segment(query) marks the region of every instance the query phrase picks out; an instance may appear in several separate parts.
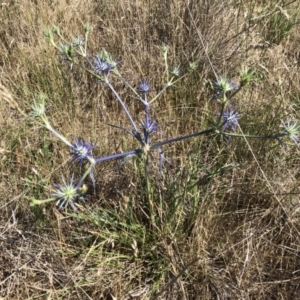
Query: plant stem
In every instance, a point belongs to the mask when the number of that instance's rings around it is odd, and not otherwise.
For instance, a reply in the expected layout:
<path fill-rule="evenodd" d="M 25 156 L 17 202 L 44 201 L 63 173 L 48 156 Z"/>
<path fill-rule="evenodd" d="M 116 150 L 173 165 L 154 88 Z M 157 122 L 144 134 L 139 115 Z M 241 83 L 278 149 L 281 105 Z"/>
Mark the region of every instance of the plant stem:
<path fill-rule="evenodd" d="M 146 158 L 144 164 L 145 177 L 146 181 L 147 194 L 147 198 L 148 202 L 150 219 L 151 221 L 150 226 L 155 224 L 154 221 L 153 201 L 152 196 L 152 192 L 150 179 L 149 168 L 149 161 L 148 156 L 146 153 Z"/>
<path fill-rule="evenodd" d="M 136 149 L 134 150 L 133 150 L 121 153 L 111 155 L 103 157 L 97 158 L 95 158 L 95 163 L 101 162 L 109 160 L 116 159 L 131 155 L 137 155 L 143 152 L 142 149 Z"/>
<path fill-rule="evenodd" d="M 129 112 L 124 103 L 117 92 L 115 90 L 111 84 L 108 80 L 106 76 L 105 78 L 105 82 L 109 87 L 114 94 L 124 110 L 132 125 L 135 131 L 138 132 L 138 129 Z"/>
<path fill-rule="evenodd" d="M 264 136 L 253 135 L 241 134 L 231 133 L 223 132 L 223 134 L 227 136 L 240 137 L 252 138 L 265 139 L 278 139 L 287 135 L 289 134 L 286 132 L 270 135 L 262 135 Z"/>
<path fill-rule="evenodd" d="M 217 129 L 214 127 L 213 128 L 203 131 L 187 135 L 171 139 L 156 143 L 151 146 L 150 147 L 151 151 L 153 149 L 155 149 L 164 145 L 179 141 L 190 138 L 195 137 L 202 135 L 208 134 L 213 132 Z"/>

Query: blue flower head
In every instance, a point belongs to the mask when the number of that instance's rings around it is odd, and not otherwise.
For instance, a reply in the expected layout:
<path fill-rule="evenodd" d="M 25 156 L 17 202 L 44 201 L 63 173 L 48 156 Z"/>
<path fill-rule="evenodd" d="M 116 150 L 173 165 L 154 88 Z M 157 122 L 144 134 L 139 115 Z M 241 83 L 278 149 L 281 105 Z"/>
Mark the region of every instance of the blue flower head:
<path fill-rule="evenodd" d="M 146 121 L 141 123 L 142 124 L 142 128 L 148 133 L 157 132 L 158 127 L 156 123 L 152 120 L 149 118 L 148 117 Z"/>
<path fill-rule="evenodd" d="M 223 122 L 224 120 L 223 128 L 224 130 L 229 127 L 234 132 L 235 132 L 235 128 L 238 124 L 238 120 L 240 119 L 241 115 L 236 111 L 234 111 L 230 109 L 224 111 L 222 117 Z"/>
<path fill-rule="evenodd" d="M 74 141 L 72 145 L 71 152 L 72 157 L 73 157 L 71 162 L 79 161 L 81 166 L 84 161 L 86 161 L 91 162 L 93 159 L 94 158 L 91 152 L 95 147 L 95 146 L 88 143 L 81 138 L 77 138 L 79 139 L 74 139 Z"/>
<path fill-rule="evenodd" d="M 146 144 L 150 143 L 150 134 L 153 132 L 157 132 L 158 127 L 156 123 L 151 119 L 149 109 L 149 104 L 148 104 L 146 105 L 145 106 L 145 121 L 141 123 L 144 133 L 144 141 L 142 141 Z"/>
<path fill-rule="evenodd" d="M 103 50 L 102 52 L 95 57 L 95 66 L 94 68 L 96 73 L 100 74 L 104 76 L 108 76 L 106 75 L 115 68 L 118 64 L 117 62 L 113 60 L 112 56 L 105 50 Z"/>
<path fill-rule="evenodd" d="M 95 72 L 102 75 L 106 76 L 114 67 L 106 61 L 98 56 L 96 56 L 95 59 Z"/>
<path fill-rule="evenodd" d="M 147 79 L 143 80 L 139 83 L 138 88 L 138 92 L 143 93 L 148 93 L 152 91 L 151 86 L 150 88 L 149 80 L 145 80 Z"/>

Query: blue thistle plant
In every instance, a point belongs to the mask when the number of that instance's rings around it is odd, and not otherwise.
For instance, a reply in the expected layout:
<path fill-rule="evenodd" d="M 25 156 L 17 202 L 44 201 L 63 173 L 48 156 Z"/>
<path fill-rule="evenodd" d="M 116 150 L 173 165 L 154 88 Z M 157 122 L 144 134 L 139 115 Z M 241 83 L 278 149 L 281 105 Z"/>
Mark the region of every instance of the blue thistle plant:
<path fill-rule="evenodd" d="M 53 32 L 51 29 L 45 29 L 44 31 L 44 35 L 51 45 L 52 44 L 54 46 L 56 46 L 54 41 Z"/>
<path fill-rule="evenodd" d="M 139 83 L 138 89 L 138 93 L 139 92 L 144 94 L 144 98 L 143 102 L 145 106 L 145 122 L 141 122 L 142 127 L 144 134 L 144 143 L 147 144 L 150 142 L 150 134 L 157 131 L 158 125 L 151 119 L 150 114 L 150 105 L 147 100 L 147 93 L 151 92 L 152 90 L 149 83 L 149 80 L 145 79 Z"/>
<path fill-rule="evenodd" d="M 72 44 L 76 52 L 77 56 L 81 56 L 86 58 L 87 56 L 87 32 L 85 36 L 86 37 L 85 39 L 78 36 L 76 36 L 73 40 Z"/>
<path fill-rule="evenodd" d="M 197 63 L 195 62 L 190 62 L 189 65 L 190 70 L 192 71 L 196 70 L 197 66 Z"/>
<path fill-rule="evenodd" d="M 151 151 L 158 151 L 159 157 L 159 166 L 160 174 L 165 160 L 162 146 L 204 135 L 217 134 L 227 137 L 244 137 L 266 139 L 275 139 L 279 141 L 288 136 L 296 145 L 299 141 L 300 124 L 289 120 L 281 123 L 284 129 L 279 133 L 262 136 L 239 134 L 235 132 L 241 117 L 240 113 L 228 107 L 229 102 L 239 90 L 254 79 L 255 73 L 253 69 L 244 68 L 240 76 L 239 82 L 235 83 L 224 76 L 216 76 L 215 80 L 208 82 L 214 94 L 212 98 L 217 100 L 221 105 L 217 120 L 212 128 L 186 135 L 151 143 L 151 134 L 157 132 L 159 126 L 150 116 L 150 107 L 168 87 L 174 86 L 180 80 L 198 67 L 194 61 L 189 64 L 189 72 L 181 76 L 179 65 L 170 70 L 168 64 L 168 46 L 163 44 L 162 53 L 165 64 L 166 86 L 151 99 L 146 99 L 152 90 L 148 79 L 143 79 L 136 88 L 131 87 L 122 77 L 116 68 L 118 64 L 107 51 L 103 50 L 95 56 L 87 56 L 87 43 L 90 26 L 86 25 L 84 39 L 76 38 L 69 44 L 61 35 L 58 27 L 50 31 L 46 31 L 45 35 L 49 42 L 61 52 L 67 60 L 86 71 L 106 85 L 112 92 L 126 114 L 132 128 L 128 129 L 118 126 L 113 126 L 125 131 L 139 141 L 140 145 L 138 149 L 97 158 L 93 156 L 92 152 L 95 146 L 80 138 L 75 139 L 71 143 L 51 126 L 45 114 L 45 106 L 43 101 L 34 103 L 32 107 L 32 116 L 40 118 L 43 122 L 43 126 L 49 130 L 69 147 L 73 162 L 80 162 L 80 167 L 87 162 L 85 171 L 78 183 L 74 185 L 74 174 L 68 183 L 63 176 L 61 184 L 54 184 L 55 190 L 50 201 L 56 200 L 59 209 L 69 207 L 76 211 L 75 201 L 82 198 L 83 184 L 86 177 L 90 175 L 95 186 L 93 171 L 97 163 L 117 159 L 123 159 L 123 163 L 136 156 L 143 156 L 146 176 L 149 201 L 151 204 L 149 161 Z M 140 127 L 136 124 L 123 100 L 108 77 L 110 72 L 122 79 L 144 105 L 145 117 Z M 54 34 L 62 40 L 62 46 L 57 46 L 54 41 Z M 80 62 L 79 58 L 83 58 L 89 65 Z M 33 200 L 33 204 L 38 204 L 39 200 Z"/>
<path fill-rule="evenodd" d="M 142 148 L 147 147 L 150 141 L 150 134 L 157 131 L 157 124 L 152 120 L 151 120 L 149 111 L 150 105 L 147 100 L 147 94 L 152 91 L 151 86 L 150 88 L 149 80 L 145 79 L 142 79 L 138 85 L 137 92 L 142 93 L 144 98 L 144 99 L 139 98 L 142 101 L 145 106 L 145 121 L 141 123 L 142 129 L 143 131 L 141 135 L 141 133 L 136 125 L 127 109 L 124 104 L 124 103 L 116 92 L 110 84 L 108 81 L 107 83 L 111 89 L 115 94 L 123 107 L 133 126 L 133 130 L 128 130 L 124 128 L 119 126 L 115 126 L 111 125 L 112 126 L 120 129 L 123 130 L 138 140 L 141 145 Z"/>

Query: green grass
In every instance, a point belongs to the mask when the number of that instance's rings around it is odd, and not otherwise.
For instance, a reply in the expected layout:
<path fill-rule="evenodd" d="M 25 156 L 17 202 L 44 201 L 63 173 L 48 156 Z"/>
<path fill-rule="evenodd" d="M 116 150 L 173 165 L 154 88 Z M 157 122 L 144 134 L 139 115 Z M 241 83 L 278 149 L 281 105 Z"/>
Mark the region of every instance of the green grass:
<path fill-rule="evenodd" d="M 242 114 L 240 126 L 244 134 L 273 134 L 281 130 L 281 120 L 299 120 L 299 4 L 295 1 L 249 1 L 125 1 L 59 1 L 51 3 L 19 0 L 2 4 L 0 12 L 0 111 L 0 186 L 1 190 L 0 237 L 0 299 L 167 299 L 296 299 L 298 294 L 300 229 L 299 224 L 299 148 L 288 139 L 284 148 L 275 141 L 244 138 L 233 138 L 227 141 L 215 135 L 202 136 L 164 146 L 164 154 L 171 164 L 165 163 L 162 178 L 158 176 L 157 153 L 153 152 L 149 162 L 149 175 L 145 174 L 144 160 L 131 159 L 119 169 L 114 168 L 122 161 L 112 161 L 98 164 L 95 169 L 96 186 L 95 191 L 88 176 L 85 181 L 88 190 L 85 201 L 79 201 L 76 214 L 70 209 L 58 211 L 54 202 L 39 206 L 30 206 L 30 198 L 45 199 L 50 197 L 53 183 L 61 183 L 62 174 L 68 179 L 70 174 L 82 175 L 74 165 L 69 165 L 69 149 L 53 135 L 20 112 L 29 113 L 31 104 L 40 92 L 46 95 L 47 116 L 54 128 L 68 138 L 81 137 L 97 145 L 93 153 L 98 157 L 130 150 L 139 147 L 132 137 L 107 124 L 130 126 L 126 116 L 109 89 L 83 70 L 65 63 L 44 37 L 44 30 L 57 24 L 68 40 L 83 33 L 83 24 L 89 22 L 93 28 L 89 40 L 89 52 L 94 55 L 105 49 L 121 62 L 117 69 L 134 88 L 142 78 L 149 78 L 154 94 L 166 84 L 165 63 L 161 53 L 161 45 L 169 45 L 168 64 L 170 68 L 178 64 L 187 71 L 190 61 L 197 62 L 197 69 L 164 93 L 151 107 L 153 116 L 160 126 L 158 136 L 153 135 L 153 142 L 208 129 L 219 108 L 215 101 L 209 101 L 211 94 L 206 81 L 225 74 L 237 82 L 242 68 L 246 66 L 256 69 L 255 79 L 234 97 L 235 106 Z M 118 78 L 111 76 L 112 83 L 137 121 L 144 118 L 143 106 L 132 97 L 132 93 Z"/>

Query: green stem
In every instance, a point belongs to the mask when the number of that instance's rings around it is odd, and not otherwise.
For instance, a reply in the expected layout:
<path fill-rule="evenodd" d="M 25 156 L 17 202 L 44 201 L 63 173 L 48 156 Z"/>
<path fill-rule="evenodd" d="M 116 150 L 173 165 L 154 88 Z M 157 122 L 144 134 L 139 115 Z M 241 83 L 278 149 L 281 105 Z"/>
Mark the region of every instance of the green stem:
<path fill-rule="evenodd" d="M 31 206 L 38 205 L 50 202 L 52 202 L 58 199 L 56 197 L 52 197 L 44 200 L 40 200 L 33 198 L 30 199 L 30 204 Z"/>
<path fill-rule="evenodd" d="M 50 124 L 47 118 L 48 117 L 42 117 L 43 122 L 44 120 L 45 126 L 44 124 L 45 128 L 46 128 L 50 131 L 57 137 L 67 145 L 72 148 L 73 146 L 67 139 L 56 131 Z"/>
<path fill-rule="evenodd" d="M 225 101 L 223 102 L 222 103 L 221 111 L 217 122 L 217 127 L 219 128 L 221 124 L 222 117 L 224 112 L 226 102 Z M 225 95 L 222 97 L 227 97 Z"/>
<path fill-rule="evenodd" d="M 164 88 L 150 101 L 149 100 L 149 104 L 153 103 L 167 88 L 173 85 L 174 84 L 170 81 L 171 82 L 168 82 Z"/>
<path fill-rule="evenodd" d="M 75 65 L 79 66 L 79 67 L 87 72 L 99 80 L 103 82 L 104 80 L 104 78 L 98 75 L 93 71 L 76 62 L 76 61 L 71 62 Z"/>
<path fill-rule="evenodd" d="M 96 163 L 94 162 L 96 161 L 90 161 L 90 165 L 89 167 L 84 174 L 76 186 L 78 188 L 80 187 L 85 179 L 90 173 L 94 167 Z"/>
<path fill-rule="evenodd" d="M 230 98 L 233 98 L 242 88 L 243 87 L 245 86 L 239 85 L 238 89 L 233 92 L 230 96 Z"/>
<path fill-rule="evenodd" d="M 154 221 L 153 204 L 152 193 L 151 189 L 151 185 L 149 171 L 149 163 L 148 156 L 147 154 L 144 164 L 145 176 L 146 180 L 147 196 L 148 203 L 149 209 L 149 213 L 151 222 L 150 226 L 152 223 L 154 226 Z"/>

